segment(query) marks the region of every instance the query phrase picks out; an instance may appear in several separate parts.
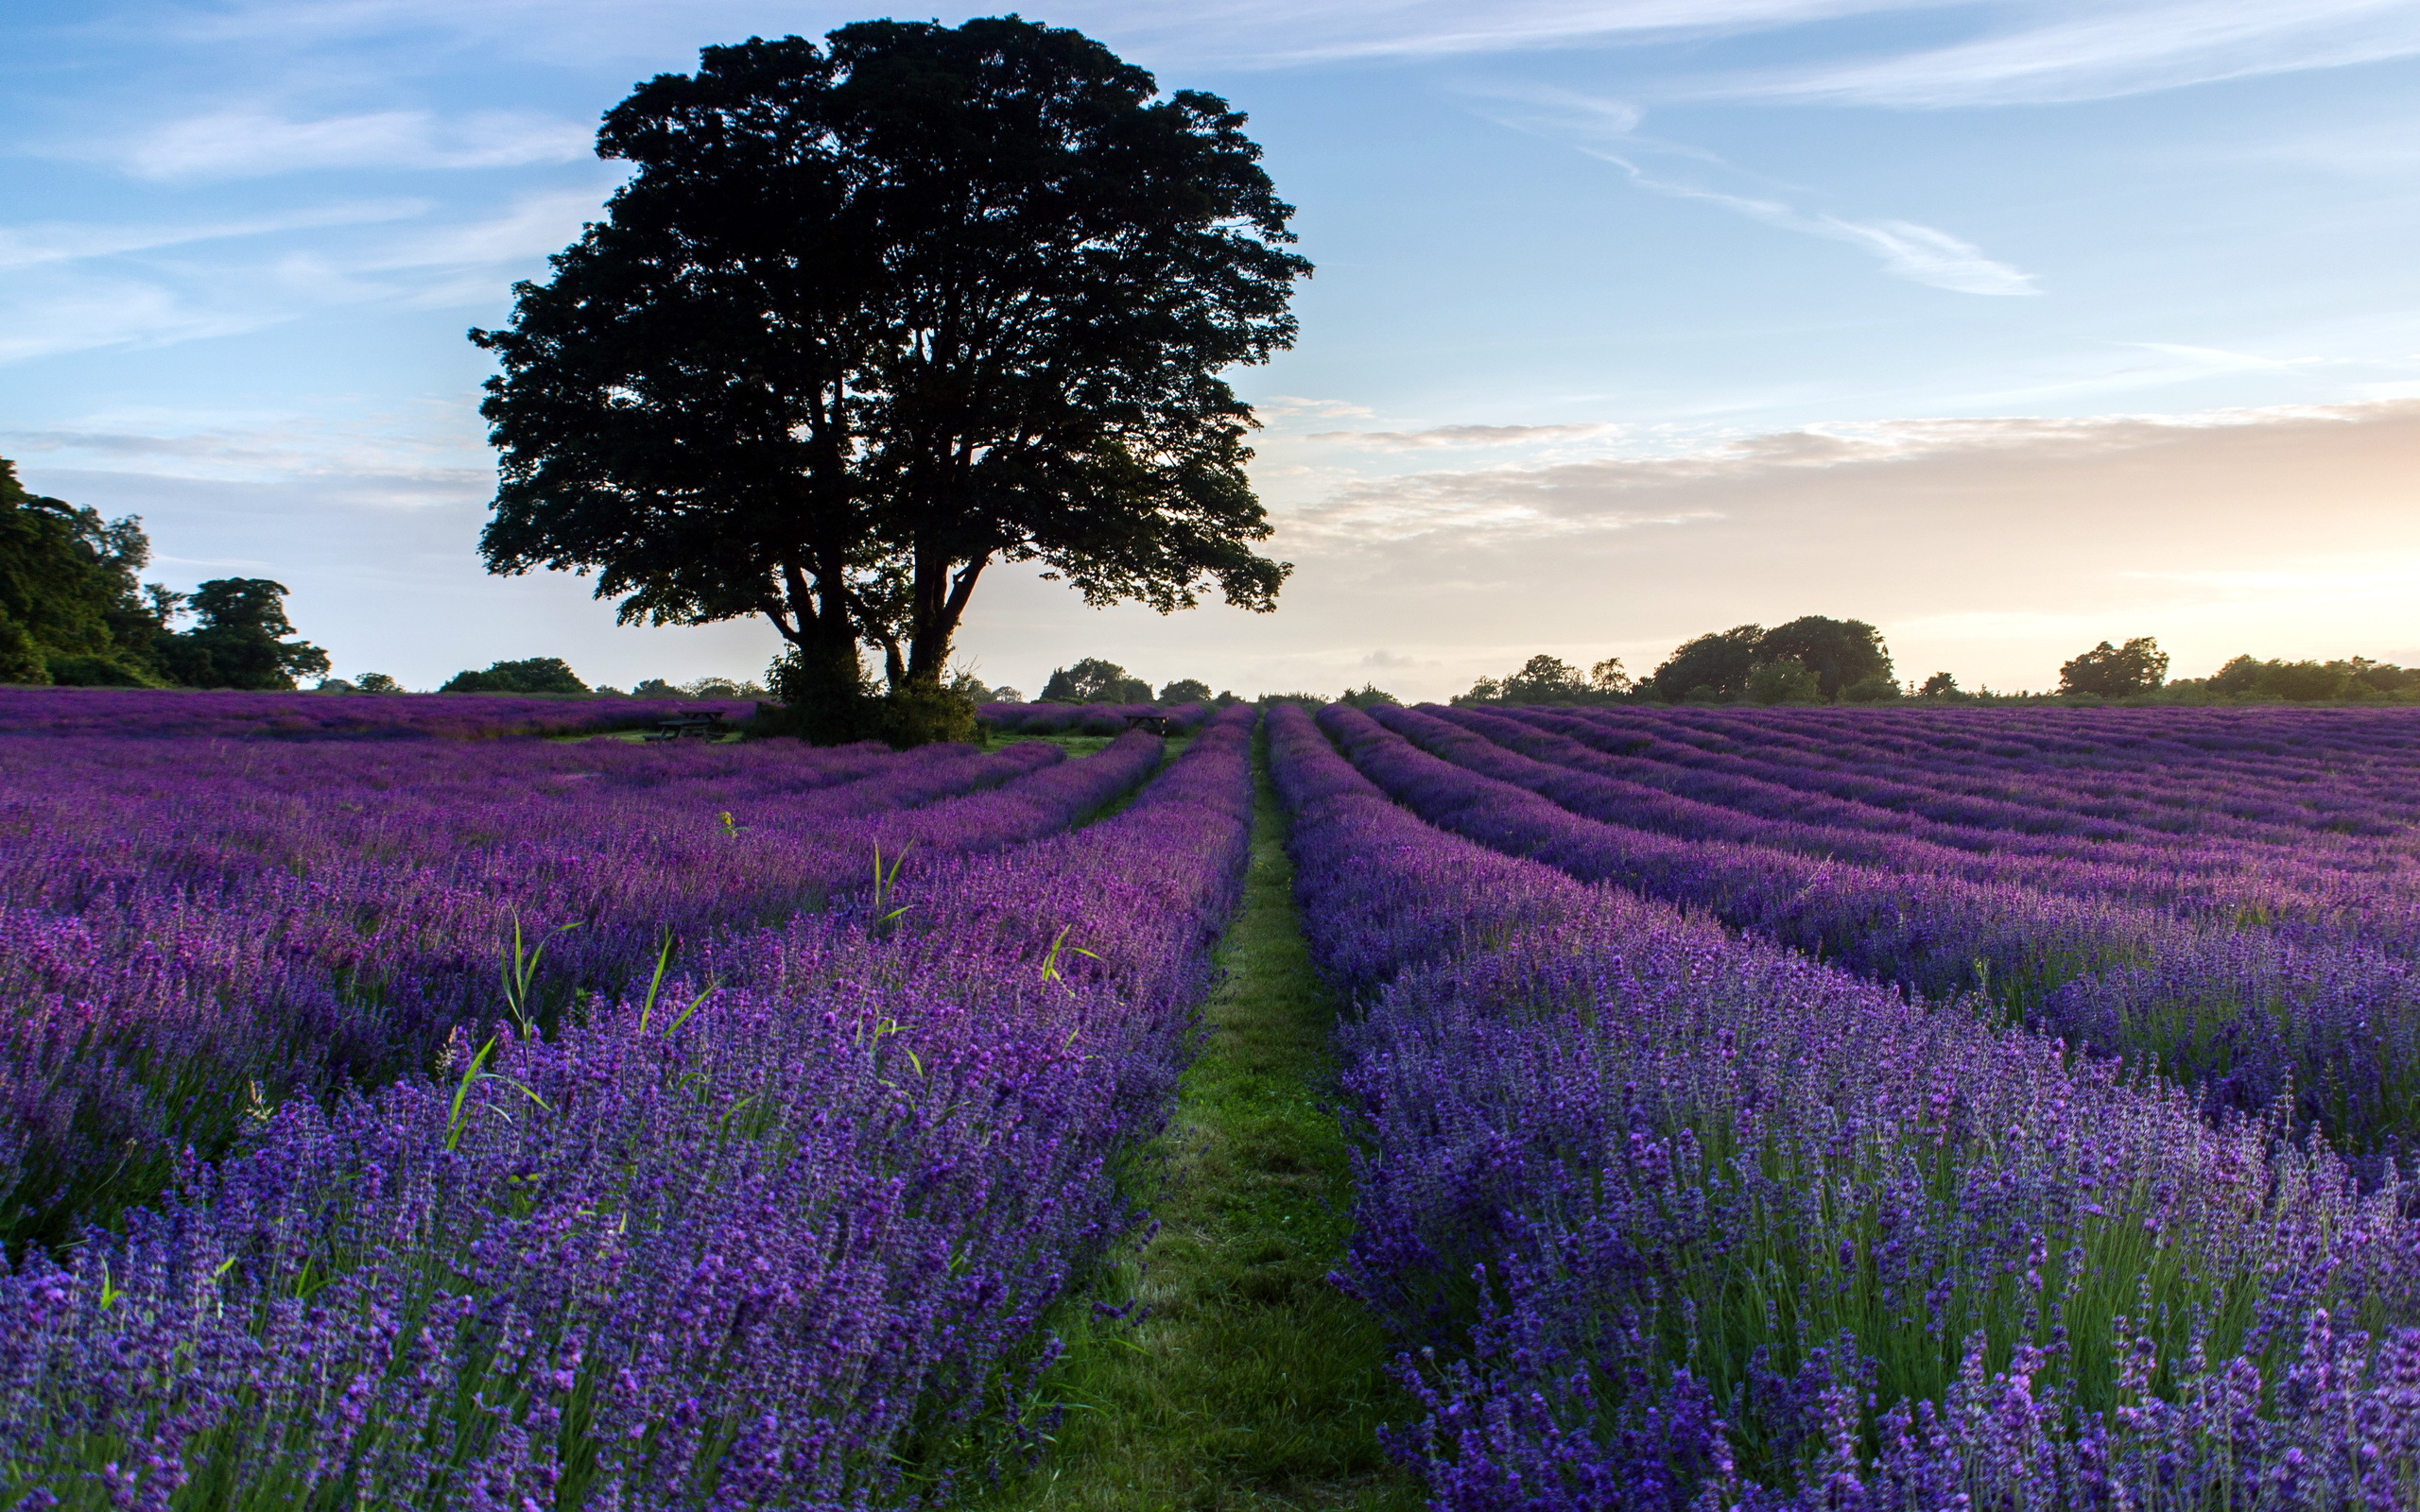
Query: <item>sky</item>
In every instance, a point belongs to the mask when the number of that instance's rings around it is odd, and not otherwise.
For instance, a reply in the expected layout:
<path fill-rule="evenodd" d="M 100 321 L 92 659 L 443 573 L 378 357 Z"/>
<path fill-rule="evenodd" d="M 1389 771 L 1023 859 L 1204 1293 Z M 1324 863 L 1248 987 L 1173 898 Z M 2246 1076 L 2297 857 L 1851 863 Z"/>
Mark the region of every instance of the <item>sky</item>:
<path fill-rule="evenodd" d="M 1244 693 L 1376 684 L 1408 698 L 1442 697 L 1542 652 L 1643 672 L 1697 632 L 1817 612 L 1876 623 L 1908 679 L 1947 669 L 1966 687 L 2041 688 L 2095 641 L 2154 634 L 2187 677 L 2238 654 L 2420 661 L 2420 0 L 1083 0 L 1025 13 L 1094 35 L 1172 88 L 1209 89 L 1246 112 L 1317 274 L 1297 295 L 1301 340 L 1272 363 L 1231 375 L 1264 422 L 1252 472 L 1293 572 L 1274 612 L 1096 610 L 1028 572 L 987 575 L 959 641 L 961 661 L 1030 695 L 1054 666 L 1103 655 L 1157 682 L 1187 676 Z M 494 480 L 476 402 L 491 363 L 463 334 L 508 318 L 511 289 L 599 215 L 620 174 L 591 150 L 596 118 L 643 77 L 693 67 L 700 45 L 833 27 L 883 13 L 868 6 L 725 0 L 10 0 L 0 26 L 0 442 L 34 490 L 145 520 L 166 584 L 250 575 L 288 584 L 290 615 L 345 676 L 383 670 L 418 688 L 500 658 L 562 655 L 594 683 L 759 674 L 778 642 L 765 624 L 629 628 L 576 576 L 490 576 L 475 552 Z"/>

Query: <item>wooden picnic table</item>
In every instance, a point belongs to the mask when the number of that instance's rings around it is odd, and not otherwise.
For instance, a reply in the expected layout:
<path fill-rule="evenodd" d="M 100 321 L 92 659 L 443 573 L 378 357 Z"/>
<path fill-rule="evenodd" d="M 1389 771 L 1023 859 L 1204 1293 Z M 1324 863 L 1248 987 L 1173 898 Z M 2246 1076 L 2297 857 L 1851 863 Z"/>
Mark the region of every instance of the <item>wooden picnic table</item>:
<path fill-rule="evenodd" d="M 1166 715 L 1158 713 L 1131 713 L 1124 716 L 1128 730 L 1144 730 L 1155 734 L 1165 736 L 1170 733 L 1170 722 Z"/>
<path fill-rule="evenodd" d="M 723 730 L 724 713 L 720 711 L 697 711 L 667 715 L 658 720 L 655 728 L 645 736 L 649 741 L 667 741 L 684 737 L 710 738 L 718 735 Z"/>

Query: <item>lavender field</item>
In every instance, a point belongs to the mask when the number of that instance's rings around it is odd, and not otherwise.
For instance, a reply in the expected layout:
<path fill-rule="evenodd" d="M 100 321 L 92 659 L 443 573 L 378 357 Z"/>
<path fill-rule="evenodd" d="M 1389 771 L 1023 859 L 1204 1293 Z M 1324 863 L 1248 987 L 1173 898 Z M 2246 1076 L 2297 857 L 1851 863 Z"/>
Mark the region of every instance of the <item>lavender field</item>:
<path fill-rule="evenodd" d="M 2407 1508 L 2420 1489 L 2420 720 L 2397 710 L 2139 709 L 1188 708 L 1149 734 L 1110 707 L 994 706 L 984 747 L 594 740 L 593 704 L 36 690 L 0 695 L 0 1508 L 1431 1507 L 1459 1512 Z M 1286 1475 L 1238 1452 L 1181 1499 L 1135 1492 L 1072 1427 L 1116 1409 L 1089 1361 L 1150 1371 L 1154 1215 L 1218 1167 L 1188 1152 L 1204 1044 L 1233 1029 L 1235 983 L 1272 969 L 1233 937 L 1256 885 L 1316 971 L 1325 1069 L 1265 1091 L 1340 1122 L 1351 1167 L 1326 1287 L 1384 1334 L 1380 1440 L 1404 1477 Z M 1236 1288 L 1272 1357 L 1292 1316 Z"/>

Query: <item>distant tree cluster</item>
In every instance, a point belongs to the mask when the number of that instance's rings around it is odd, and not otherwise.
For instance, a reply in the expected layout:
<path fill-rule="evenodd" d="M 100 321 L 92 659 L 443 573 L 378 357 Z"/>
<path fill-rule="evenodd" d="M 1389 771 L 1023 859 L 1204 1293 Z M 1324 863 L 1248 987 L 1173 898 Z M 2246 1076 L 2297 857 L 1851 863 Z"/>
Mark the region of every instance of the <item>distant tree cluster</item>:
<path fill-rule="evenodd" d="M 11 462 L 0 457 L 0 681 L 45 685 L 292 689 L 298 677 L 324 674 L 330 663 L 324 651 L 299 639 L 285 611 L 285 586 L 264 578 L 226 578 L 204 581 L 190 596 L 138 580 L 151 551 L 138 516 L 105 522 L 97 511 L 26 491 Z M 186 616 L 196 623 L 186 631 L 170 627 Z"/>
<path fill-rule="evenodd" d="M 1741 698 L 1762 704 L 1886 701 L 1902 692 L 1893 678 L 1893 660 L 1877 629 L 1867 622 L 1808 615 L 1769 629 L 1752 623 L 1685 641 L 1645 680 L 1641 690 L 1649 696 L 1667 703 L 1728 701 Z"/>
<path fill-rule="evenodd" d="M 585 695 L 593 692 L 562 659 L 554 657 L 494 662 L 484 672 L 464 670 L 438 688 L 440 693 Z"/>
<path fill-rule="evenodd" d="M 2301 702 L 2420 697 L 2420 670 L 2360 657 L 2328 661 L 2259 661 L 2245 653 L 2230 660 L 2202 684 L 2211 694 L 2279 698 Z"/>
<path fill-rule="evenodd" d="M 1240 701 L 1232 692 L 1214 695 L 1207 683 L 1196 679 L 1176 679 L 1167 683 L 1155 694 L 1149 680 L 1132 675 L 1123 666 L 1099 657 L 1087 657 L 1067 667 L 1054 669 L 1044 685 L 1039 701 L 1078 704 L 1103 703 L 1156 703 L 1168 706 L 1196 703 L 1230 703 Z M 1015 701 L 1012 688 L 987 701 Z"/>
<path fill-rule="evenodd" d="M 2136 637 L 2118 646 L 2105 640 L 2062 665 L 2060 692 L 2111 697 L 2148 693 L 2158 689 L 2165 680 L 2170 659 L 2152 637 Z"/>
<path fill-rule="evenodd" d="M 1455 705 L 1505 704 L 1543 704 L 1585 705 L 1620 701 L 1633 694 L 1633 684 L 1618 657 L 1598 662 L 1584 673 L 1555 656 L 1541 654 L 1530 658 L 1520 669 L 1500 679 L 1483 677 L 1476 680 L 1470 691 L 1452 699 Z"/>

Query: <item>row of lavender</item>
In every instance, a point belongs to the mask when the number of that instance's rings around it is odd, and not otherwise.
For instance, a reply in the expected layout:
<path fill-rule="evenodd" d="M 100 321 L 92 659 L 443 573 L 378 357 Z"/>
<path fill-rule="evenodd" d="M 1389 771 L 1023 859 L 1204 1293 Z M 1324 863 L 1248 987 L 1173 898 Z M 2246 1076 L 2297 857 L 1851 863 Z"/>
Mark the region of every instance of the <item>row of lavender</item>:
<path fill-rule="evenodd" d="M 1405 1371 L 1427 1415 L 1401 1438 L 1445 1512 L 1547 1512 L 1563 1508 L 1774 1509 L 2403 1508 L 2420 1495 L 2420 1248 L 2407 1187 L 2363 1188 L 2333 1155 L 2290 1142 L 2275 1123 L 2209 1123 L 2173 1088 L 1971 1013 L 1937 1010 L 1862 978 L 1423 824 L 1338 754 L 1306 715 L 1271 713 L 1271 768 L 1293 816 L 1297 875 L 1316 958 L 1358 1010 L 1344 1034 L 1345 1089 L 1366 1138 L 1348 1282 L 1406 1341 Z M 1394 738 L 1332 710 L 1322 716 L 1367 755 Z"/>
<path fill-rule="evenodd" d="M 614 995 L 645 979 L 659 944 L 777 920 L 872 879 L 878 853 L 894 884 L 900 857 L 988 849 L 1049 833 L 1131 788 L 1160 763 L 1162 742 L 1139 733 L 1081 763 L 1041 742 L 984 755 L 955 746 L 899 755 L 873 747 L 817 752 L 786 742 L 662 750 L 606 742 L 569 747 L 527 740 L 307 746 L 86 738 L 0 741 L 0 821 L 27 836 L 0 862 L 0 988 L 14 1004 L 0 1048 L 0 1240 L 55 1243 L 71 1224 L 150 1197 L 189 1145 L 213 1159 L 242 1130 L 246 1108 L 426 1070 L 457 1024 L 507 1010 L 529 1029 L 551 1027 L 581 993 Z"/>
<path fill-rule="evenodd" d="M 457 695 L 391 695 L 351 696 L 290 693 L 234 693 L 222 691 L 0 688 L 0 734 L 116 735 L 150 739 L 193 737 L 323 739 L 482 738 L 508 735 L 569 735 L 648 726 L 670 714 L 713 712 L 736 720 L 753 715 L 754 703 L 708 700 L 571 699 Z"/>
<path fill-rule="evenodd" d="M 1858 863 L 1773 841 L 1742 813 L 1730 839 L 1689 838 L 1618 776 L 1520 754 L 1516 734 L 1494 744 L 1483 721 L 1450 721 L 1429 712 L 1381 710 L 1376 719 L 1340 708 L 1321 716 L 1379 785 L 1439 825 L 1510 853 L 1535 857 L 1585 881 L 1611 883 L 1715 915 L 1725 922 L 1927 996 L 1979 992 L 2035 1027 L 2100 1052 L 2150 1059 L 2201 1091 L 2208 1107 L 2256 1114 L 2285 1101 L 2295 1119 L 2375 1164 L 2420 1151 L 2420 981 L 2411 957 L 2342 939 L 2239 929 L 2229 919 L 2180 916 L 2117 896 L 2044 889 L 1923 866 L 1888 848 Z"/>
<path fill-rule="evenodd" d="M 2408 952 L 2420 952 L 2420 723 L 2396 711 L 2225 711 L 2238 718 L 2170 730 L 2128 720 L 2113 728 L 2013 715 L 1984 735 L 1961 733 L 1954 723 L 1882 713 L 1860 723 L 1828 713 L 1706 716 L 1529 711 L 1436 711 L 1520 751 L 1630 782 L 1641 822 L 1675 833 L 1746 837 L 1819 853 L 2082 893 L 2114 893 L 2178 911 L 2248 920 L 2310 936 L 2356 931 Z"/>
<path fill-rule="evenodd" d="M 544 1035 L 458 1024 L 431 1073 L 263 1108 L 233 1158 L 182 1170 L 173 1194 L 51 1259 L 37 1251 L 0 1284 L 0 1504 L 163 1507 L 660 1508 L 925 1504 L 947 1496 L 955 1469 L 1020 1446 L 1032 1378 L 1051 1356 L 1046 1316 L 1133 1219 L 1113 1179 L 1117 1154 L 1165 1117 L 1212 940 L 1239 885 L 1250 813 L 1249 715 L 1219 720 L 1124 810 L 1082 830 L 977 855 L 951 842 L 950 803 L 920 811 L 923 863 L 837 909 L 696 940 L 660 977 L 596 999 Z M 1019 799 L 1014 783 L 956 802 L 959 821 L 991 835 Z M 658 950 L 651 924 L 620 917 L 595 923 L 635 954 Z M 1043 775 L 1125 765 L 1107 755 L 1046 768 Z"/>

